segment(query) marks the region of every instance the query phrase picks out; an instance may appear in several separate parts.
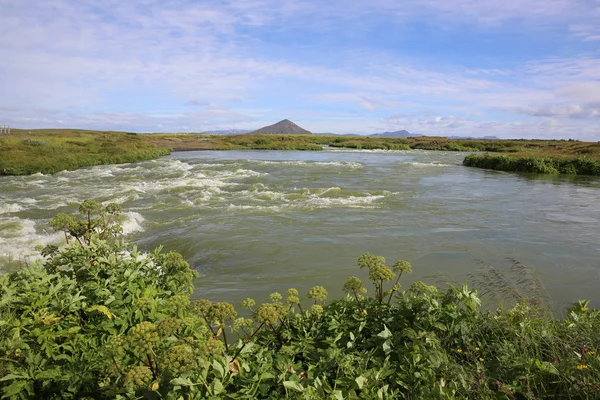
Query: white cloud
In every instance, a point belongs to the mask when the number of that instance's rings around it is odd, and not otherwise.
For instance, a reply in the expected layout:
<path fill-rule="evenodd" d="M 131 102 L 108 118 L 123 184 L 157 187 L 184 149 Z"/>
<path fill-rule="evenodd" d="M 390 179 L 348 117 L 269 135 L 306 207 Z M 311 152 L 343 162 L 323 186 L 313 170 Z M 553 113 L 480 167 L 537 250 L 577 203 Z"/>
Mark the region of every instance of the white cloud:
<path fill-rule="evenodd" d="M 600 58 L 595 54 L 550 57 L 494 67 L 461 66 L 459 60 L 430 66 L 388 48 L 368 47 L 344 51 L 333 48 L 315 50 L 296 57 L 294 47 L 272 51 L 271 38 L 281 34 L 319 33 L 325 38 L 350 25 L 362 29 L 377 29 L 381 16 L 401 24 L 417 21 L 457 31 L 468 25 L 476 29 L 541 29 L 548 24 L 589 42 L 597 35 L 595 5 L 586 0 L 459 0 L 453 1 L 431 0 L 400 2 L 389 0 L 374 0 L 369 2 L 248 0 L 229 2 L 180 0 L 165 2 L 145 0 L 120 1 L 20 0 L 0 0 L 0 85 L 6 95 L 0 99 L 0 120 L 30 127 L 61 123 L 71 126 L 119 126 L 129 130 L 150 130 L 157 125 L 176 130 L 182 127 L 239 127 L 245 123 L 269 122 L 273 114 L 304 115 L 308 113 L 320 131 L 366 130 L 393 123 L 384 116 L 400 113 L 416 117 L 396 120 L 418 129 L 468 129 L 488 120 L 490 129 L 519 129 L 519 118 L 539 118 L 533 124 L 556 120 L 553 130 L 569 132 L 569 120 L 580 120 L 583 132 L 600 132 L 596 103 L 600 102 Z M 425 116 L 421 110 L 429 110 L 435 115 Z"/>

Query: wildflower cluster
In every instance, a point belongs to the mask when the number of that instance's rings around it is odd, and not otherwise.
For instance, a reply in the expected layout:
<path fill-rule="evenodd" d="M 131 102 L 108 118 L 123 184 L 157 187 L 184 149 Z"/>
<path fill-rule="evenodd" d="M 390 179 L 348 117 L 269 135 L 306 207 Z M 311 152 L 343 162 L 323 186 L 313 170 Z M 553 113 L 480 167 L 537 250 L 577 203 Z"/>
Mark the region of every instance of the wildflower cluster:
<path fill-rule="evenodd" d="M 195 368 L 195 362 L 197 357 L 190 345 L 184 344 L 178 344 L 171 347 L 166 353 L 163 360 L 165 367 L 173 372 L 182 373 Z"/>
<path fill-rule="evenodd" d="M 148 352 L 152 351 L 152 348 L 160 341 L 160 337 L 155 324 L 151 322 L 145 321 L 138 324 L 131 329 L 129 333 L 129 337 L 132 344 L 143 352 Z"/>
<path fill-rule="evenodd" d="M 153 379 L 153 374 L 151 370 L 146 366 L 136 366 L 131 369 L 125 376 L 125 386 L 133 386 L 140 387 L 149 384 Z"/>
<path fill-rule="evenodd" d="M 327 290 L 322 286 L 315 286 L 308 291 L 307 297 L 310 299 L 314 300 L 315 304 L 318 302 L 322 302 L 326 300 L 328 295 Z"/>

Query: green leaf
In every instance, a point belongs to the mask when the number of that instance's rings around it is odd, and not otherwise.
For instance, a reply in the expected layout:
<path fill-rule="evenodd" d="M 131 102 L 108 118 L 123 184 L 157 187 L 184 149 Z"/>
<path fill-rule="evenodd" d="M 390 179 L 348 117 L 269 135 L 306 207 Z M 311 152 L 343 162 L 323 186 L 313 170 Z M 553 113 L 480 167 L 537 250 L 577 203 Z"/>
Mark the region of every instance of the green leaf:
<path fill-rule="evenodd" d="M 291 381 L 284 381 L 283 383 L 285 388 L 288 389 L 294 390 L 299 392 L 303 392 L 305 389 L 302 385 L 297 382 Z"/>
<path fill-rule="evenodd" d="M 433 326 L 438 329 L 442 331 L 446 331 L 447 329 L 447 327 L 442 323 L 437 321 L 433 323 Z"/>
<path fill-rule="evenodd" d="M 338 390 L 335 390 L 333 393 L 335 399 L 338 400 L 344 400 L 343 394 L 342 391 Z"/>
<path fill-rule="evenodd" d="M 555 375 L 559 375 L 559 371 L 558 370 L 552 363 L 545 361 L 541 362 L 538 360 L 536 360 L 535 364 L 541 371 L 547 373 Z"/>
<path fill-rule="evenodd" d="M 384 324 L 384 330 L 380 332 L 377 336 L 384 339 L 388 339 L 388 338 L 392 337 L 392 333 Z"/>
<path fill-rule="evenodd" d="M 13 396 L 16 396 L 23 393 L 24 390 L 27 390 L 29 393 L 29 389 L 25 387 L 30 383 L 26 381 L 16 381 L 4 389 L 4 395 L 0 398 L 2 399 L 9 398 L 13 398 Z"/>
<path fill-rule="evenodd" d="M 217 379 L 218 380 L 214 380 L 211 384 L 211 386 L 213 394 L 217 395 L 221 393 L 224 389 L 223 385 L 221 381 Z"/>
<path fill-rule="evenodd" d="M 29 376 L 25 375 L 9 374 L 7 374 L 7 375 L 1 378 L 0 377 L 0 382 L 5 381 L 16 379 L 29 379 Z"/>
<path fill-rule="evenodd" d="M 391 350 L 392 346 L 391 345 L 392 343 L 390 339 L 388 339 L 383 343 L 382 347 L 386 355 L 387 354 L 392 351 Z"/>
<path fill-rule="evenodd" d="M 364 385 L 367 381 L 368 379 L 365 377 L 361 375 L 362 376 L 357 377 L 355 380 L 359 388 L 359 389 L 363 389 Z"/>
<path fill-rule="evenodd" d="M 175 378 L 170 381 L 170 384 L 176 386 L 194 386 L 194 383 L 188 378 L 184 378 L 178 377 L 180 378 Z"/>
<path fill-rule="evenodd" d="M 225 370 L 223 366 L 216 360 L 214 360 L 212 365 L 214 369 L 218 372 L 221 378 L 223 378 L 225 374 Z"/>

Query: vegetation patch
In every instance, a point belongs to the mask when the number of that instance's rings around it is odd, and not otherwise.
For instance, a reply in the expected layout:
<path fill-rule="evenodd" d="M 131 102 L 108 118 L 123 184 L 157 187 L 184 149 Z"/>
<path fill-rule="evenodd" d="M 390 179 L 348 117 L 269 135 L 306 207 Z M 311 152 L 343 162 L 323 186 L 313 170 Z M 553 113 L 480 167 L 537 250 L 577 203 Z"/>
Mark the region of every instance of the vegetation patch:
<path fill-rule="evenodd" d="M 383 138 L 379 137 L 300 134 L 269 134 L 213 135 L 201 133 L 179 134 L 139 134 L 128 132 L 112 132 L 69 130 L 38 130 L 28 131 L 16 129 L 10 136 L 0 139 L 0 175 L 19 175 L 39 172 L 52 173 L 87 166 L 104 164 L 125 163 L 155 158 L 174 151 L 213 150 L 281 150 L 320 151 L 326 146 L 340 148 L 378 150 L 425 150 L 502 153 L 494 160 L 492 155 L 478 156 L 468 156 L 463 165 L 508 171 L 558 174 L 597 175 L 600 161 L 600 143 L 588 143 L 571 140 L 508 140 L 452 139 L 440 137 Z"/>
<path fill-rule="evenodd" d="M 486 153 L 487 154 L 473 154 L 466 157 L 463 162 L 464 166 L 476 167 L 488 169 L 504 171 L 523 172 L 546 174 L 590 175 L 600 175 L 600 161 L 586 157 L 563 158 L 536 156 L 514 156 L 498 155 Z"/>
<path fill-rule="evenodd" d="M 483 311 L 478 293 L 464 286 L 441 290 L 420 281 L 401 291 L 401 278 L 413 270 L 409 262 L 401 260 L 389 265 L 384 258 L 366 253 L 358 259 L 358 266 L 367 272 L 373 290 L 370 296 L 361 279 L 352 276 L 342 287 L 349 296 L 327 303 L 327 290 L 319 285 L 309 290 L 305 298 L 293 287 L 284 294 L 274 293 L 262 305 L 249 298 L 242 303 L 243 317 L 230 303 L 191 299 L 193 278 L 198 276 L 178 253 L 156 250 L 143 254 L 132 244 L 120 241 L 119 206 L 113 203 L 104 207 L 90 200 L 80 205 L 81 218 L 59 213 L 49 225 L 65 234 L 66 247 L 48 246 L 41 250 L 45 260 L 0 277 L 0 393 L 3 398 L 107 398 L 346 399 L 455 399 L 488 399 L 599 398 L 600 366 L 599 347 L 600 311 L 589 309 L 586 300 L 571 305 L 565 318 L 557 318 L 539 307 L 521 300 L 514 308 Z"/>
<path fill-rule="evenodd" d="M 73 170 L 81 167 L 97 165 L 127 163 L 156 158 L 170 153 L 170 148 L 160 147 L 140 139 L 139 135 L 120 132 L 52 130 L 36 130 L 32 131 L 12 130 L 11 135 L 4 137 L 0 146 L 0 175 L 25 175 L 39 172 L 49 174 L 67 170 Z"/>

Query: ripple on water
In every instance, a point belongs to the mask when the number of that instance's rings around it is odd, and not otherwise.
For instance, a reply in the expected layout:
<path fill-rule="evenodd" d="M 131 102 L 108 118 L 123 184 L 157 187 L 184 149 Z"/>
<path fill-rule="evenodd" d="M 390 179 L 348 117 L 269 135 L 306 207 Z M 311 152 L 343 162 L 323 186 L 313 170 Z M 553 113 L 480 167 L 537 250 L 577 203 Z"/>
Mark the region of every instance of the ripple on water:
<path fill-rule="evenodd" d="M 340 281 L 355 273 L 356 257 L 365 252 L 414 261 L 415 280 L 441 271 L 460 277 L 478 267 L 480 262 L 494 262 L 498 258 L 510 257 L 534 265 L 553 293 L 561 299 L 589 298 L 600 302 L 597 287 L 600 268 L 597 258 L 600 235 L 600 208 L 595 206 L 600 195 L 600 181 L 590 179 L 584 182 L 495 173 L 460 166 L 464 154 L 428 151 L 327 150 L 322 152 L 192 152 L 129 165 L 101 166 L 56 174 L 21 177 L 0 177 L 0 261 L 33 253 L 36 244 L 62 243 L 61 235 L 48 228 L 47 221 L 58 212 L 75 213 L 79 203 L 88 197 L 103 203 L 117 202 L 123 205 L 124 230 L 149 249 L 162 244 L 181 253 L 206 276 L 197 282 L 198 292 L 216 299 L 220 292 L 232 296 L 263 298 L 267 290 L 284 290 L 290 286 L 323 284 L 335 290 Z M 573 290 L 571 276 L 579 276 L 580 287 Z M 461 257 L 454 263 L 449 252 L 460 250 Z"/>

